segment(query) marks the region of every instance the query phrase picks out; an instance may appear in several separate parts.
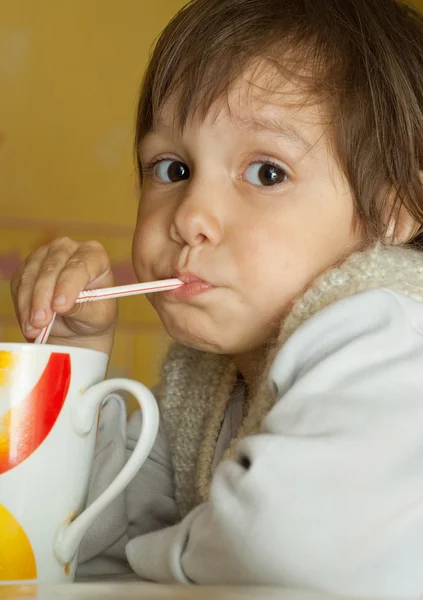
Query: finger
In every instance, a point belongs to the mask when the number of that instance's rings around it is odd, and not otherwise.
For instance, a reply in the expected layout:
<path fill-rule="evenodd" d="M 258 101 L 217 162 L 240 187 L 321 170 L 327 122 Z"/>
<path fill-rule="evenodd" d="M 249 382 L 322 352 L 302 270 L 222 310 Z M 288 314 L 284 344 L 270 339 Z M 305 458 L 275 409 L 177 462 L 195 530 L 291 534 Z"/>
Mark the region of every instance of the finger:
<path fill-rule="evenodd" d="M 62 315 L 62 318 L 67 327 L 76 334 L 81 336 L 106 334 L 115 326 L 117 318 L 117 299 L 109 299 L 111 300 L 75 304 L 73 308 L 65 315 Z"/>
<path fill-rule="evenodd" d="M 43 328 L 50 322 L 53 315 L 52 304 L 52 300 L 58 277 L 66 264 L 78 246 L 78 243 L 68 238 L 61 238 L 51 243 L 48 248 L 48 252 L 40 268 L 37 279 L 34 284 L 30 312 L 30 323 L 35 328 Z"/>
<path fill-rule="evenodd" d="M 42 264 L 48 252 L 48 246 L 42 246 L 34 252 L 22 263 L 12 279 L 11 284 L 11 293 L 16 315 L 22 329 L 23 334 L 27 337 L 30 332 L 32 337 L 30 318 L 30 309 L 34 286 L 38 276 Z"/>
<path fill-rule="evenodd" d="M 83 305 L 74 305 L 81 291 L 88 289 L 93 289 L 110 285 L 113 285 L 113 277 L 109 257 L 103 246 L 98 242 L 92 241 L 80 244 L 77 249 L 67 262 L 57 279 L 52 306 L 54 310 L 60 314 L 64 314 L 68 315 L 77 313 L 82 309 Z"/>

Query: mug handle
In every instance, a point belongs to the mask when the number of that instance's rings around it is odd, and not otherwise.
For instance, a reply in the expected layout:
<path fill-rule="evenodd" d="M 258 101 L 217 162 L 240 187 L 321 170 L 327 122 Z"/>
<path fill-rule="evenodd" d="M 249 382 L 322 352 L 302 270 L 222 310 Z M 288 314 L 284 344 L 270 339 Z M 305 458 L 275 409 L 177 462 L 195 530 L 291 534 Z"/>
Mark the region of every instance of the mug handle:
<path fill-rule="evenodd" d="M 112 501 L 119 495 L 135 476 L 147 458 L 153 446 L 157 435 L 159 424 L 159 410 L 154 396 L 146 386 L 138 382 L 124 378 L 118 379 L 106 380 L 94 385 L 84 392 L 74 407 L 72 417 L 75 430 L 81 436 L 87 435 L 95 425 L 98 417 L 98 411 L 102 402 L 107 395 L 118 390 L 127 391 L 135 397 L 142 411 L 142 425 L 139 438 L 131 455 L 124 467 L 104 492 L 71 523 L 63 524 L 57 533 L 54 545 L 54 552 L 58 561 L 64 565 L 72 561 L 83 537 L 93 522 Z"/>

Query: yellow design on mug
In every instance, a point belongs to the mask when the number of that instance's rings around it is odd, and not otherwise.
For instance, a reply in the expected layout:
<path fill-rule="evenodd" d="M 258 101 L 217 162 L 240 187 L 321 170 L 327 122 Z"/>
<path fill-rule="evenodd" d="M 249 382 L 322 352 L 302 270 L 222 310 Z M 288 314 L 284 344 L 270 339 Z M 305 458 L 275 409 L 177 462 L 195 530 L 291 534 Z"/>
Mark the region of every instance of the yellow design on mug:
<path fill-rule="evenodd" d="M 10 376 L 11 373 L 16 366 L 19 359 L 18 355 L 9 351 L 0 351 L 0 386 L 7 386 L 9 382 Z"/>
<path fill-rule="evenodd" d="M 37 578 L 37 571 L 35 557 L 30 543 L 22 527 L 13 516 L 4 506 L 0 505 L 0 581 L 31 580 Z"/>

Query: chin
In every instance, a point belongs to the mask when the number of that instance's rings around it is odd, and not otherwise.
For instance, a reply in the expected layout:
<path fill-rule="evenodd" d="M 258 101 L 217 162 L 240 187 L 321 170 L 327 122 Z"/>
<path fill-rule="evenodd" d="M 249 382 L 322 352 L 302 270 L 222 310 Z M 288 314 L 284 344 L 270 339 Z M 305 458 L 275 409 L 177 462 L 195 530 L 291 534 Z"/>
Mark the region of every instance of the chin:
<path fill-rule="evenodd" d="M 234 344 L 234 339 L 237 339 L 235 333 L 226 340 L 221 336 L 217 336 L 215 331 L 213 335 L 208 336 L 202 331 L 198 333 L 192 330 L 184 330 L 180 328 L 175 328 L 168 326 L 164 323 L 165 329 L 172 339 L 177 343 L 198 351 L 207 352 L 215 354 L 234 356 L 241 353 L 248 352 L 257 346 L 244 340 L 237 340 L 241 343 Z"/>
<path fill-rule="evenodd" d="M 178 330 L 176 332 L 171 329 L 165 328 L 174 341 L 178 343 L 193 349 L 205 352 L 209 352 L 217 354 L 225 354 L 227 353 L 221 345 L 207 338 L 203 335 L 197 335 L 183 331 Z"/>
<path fill-rule="evenodd" d="M 162 318 L 162 322 L 168 334 L 175 342 L 196 350 L 218 354 L 226 354 L 227 351 L 222 344 L 216 332 L 212 335 L 208 335 L 207 328 L 203 328 L 200 326 L 194 328 L 190 322 L 190 326 L 184 327 L 179 324 L 176 324 L 173 319 Z"/>
<path fill-rule="evenodd" d="M 246 335 L 245 328 L 236 320 L 231 320 L 221 315 L 212 315 L 202 310 L 195 310 L 191 307 L 186 311 L 177 306 L 175 311 L 163 310 L 161 306 L 155 306 L 164 327 L 169 335 L 175 342 L 196 350 L 215 354 L 234 355 L 248 351 L 257 344 L 256 336 Z"/>

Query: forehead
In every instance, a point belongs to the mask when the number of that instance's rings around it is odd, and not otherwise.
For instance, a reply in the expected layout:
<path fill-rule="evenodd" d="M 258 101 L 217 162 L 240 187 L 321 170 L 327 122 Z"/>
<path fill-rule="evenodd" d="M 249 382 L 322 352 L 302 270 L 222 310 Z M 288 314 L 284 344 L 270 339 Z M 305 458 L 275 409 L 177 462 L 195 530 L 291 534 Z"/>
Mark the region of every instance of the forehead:
<path fill-rule="evenodd" d="M 202 107 L 200 102 L 194 105 L 185 123 L 181 123 L 179 112 L 180 98 L 172 96 L 165 102 L 156 116 L 153 128 L 150 133 L 169 132 L 173 133 L 182 131 L 187 127 L 195 127 L 204 122 L 216 125 L 229 118 L 236 127 L 244 131 L 255 131 L 266 130 L 287 135 L 294 141 L 306 149 L 310 148 L 320 137 L 324 136 L 327 129 L 328 120 L 326 106 L 312 97 L 296 79 L 282 76 L 281 72 L 271 65 L 262 62 L 248 69 L 232 83 L 225 95 L 214 101 L 210 107 Z"/>

